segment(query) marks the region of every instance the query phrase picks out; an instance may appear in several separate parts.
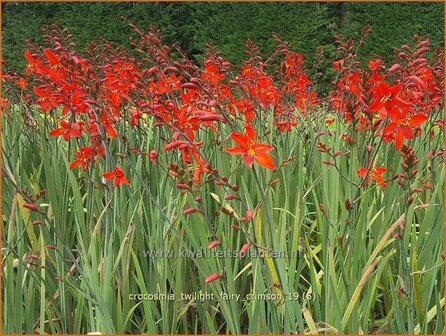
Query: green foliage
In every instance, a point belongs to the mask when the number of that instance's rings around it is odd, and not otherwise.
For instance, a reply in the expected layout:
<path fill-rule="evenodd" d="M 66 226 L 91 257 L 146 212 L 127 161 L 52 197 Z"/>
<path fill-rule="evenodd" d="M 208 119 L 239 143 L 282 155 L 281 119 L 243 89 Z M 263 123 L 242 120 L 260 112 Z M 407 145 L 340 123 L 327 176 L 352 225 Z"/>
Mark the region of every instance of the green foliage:
<path fill-rule="evenodd" d="M 236 206 L 233 201 L 226 201 L 227 191 L 208 184 L 202 186 L 199 193 L 208 215 L 183 216 L 182 209 L 193 203 L 195 195 L 180 193 L 175 182 L 162 168 L 171 158 L 160 156 L 160 166 L 151 166 L 143 156 L 127 155 L 120 163 L 129 178 L 130 186 L 106 191 L 97 188 L 99 175 L 105 168 L 102 164 L 86 173 L 68 169 L 74 155 L 75 145 L 45 135 L 56 126 L 52 114 L 40 116 L 32 106 L 10 104 L 2 116 L 2 180 L 2 229 L 3 333 L 85 334 L 89 332 L 141 334 L 242 334 L 314 334 L 318 333 L 441 334 L 443 330 L 444 288 L 443 242 L 444 170 L 441 158 L 428 159 L 428 151 L 441 148 L 444 135 L 441 131 L 431 140 L 419 136 L 411 143 L 417 154 L 420 179 L 430 183 L 434 189 L 419 194 L 412 206 L 406 207 L 404 193 L 395 181 L 389 182 L 385 190 L 373 183 L 365 190 L 345 181 L 347 177 L 358 182 L 355 172 L 369 156 L 364 149 L 371 140 L 366 133 L 356 134 L 358 144 L 349 148 L 350 153 L 337 159 L 339 171 L 321 163 L 328 155 L 312 149 L 318 140 L 337 150 L 345 150 L 346 143 L 337 135 L 352 131 L 340 122 L 327 126 L 322 112 L 317 119 L 303 121 L 292 134 L 269 132 L 260 142 L 275 143 L 274 155 L 279 163 L 288 158 L 291 148 L 298 158 L 274 173 L 241 166 L 239 159 L 226 157 L 213 150 L 215 138 L 212 132 L 200 135 L 213 166 L 221 172 L 238 172 L 230 175 L 230 182 L 240 186 L 239 197 L 256 212 L 253 223 L 246 226 L 249 236 L 262 246 L 284 254 L 279 258 L 147 257 L 146 251 L 174 253 L 204 251 L 212 238 L 211 229 L 222 242 L 225 249 L 236 250 L 246 241 L 240 232 L 229 228 L 235 219 L 226 215 L 212 216 L 214 206 Z M 158 141 L 168 134 L 149 123 L 138 131 L 122 125 L 118 132 L 126 136 L 130 147 L 145 151 L 162 146 Z M 241 294 L 242 300 L 133 300 L 131 294 L 172 294 L 176 297 L 200 292 L 205 293 Z M 398 251 L 403 239 L 414 276 L 414 301 L 398 294 L 402 284 Z M 398 174 L 402 158 L 392 145 L 376 144 L 376 164 L 388 167 L 387 177 Z M 43 216 L 23 208 L 24 198 L 15 188 L 34 194 L 45 188 L 46 196 L 38 202 Z M 244 299 L 249 295 L 274 294 L 289 293 L 286 300 Z M 224 279 L 205 285 L 205 276 L 223 271 Z M 401 240 L 393 236 L 404 217 L 406 228 Z M 416 319 L 410 320 L 406 311 L 415 306 Z M 348 210 L 345 199 L 355 199 L 354 210 Z M 23 122 L 23 116 L 33 120 L 34 129 Z M 274 188 L 267 187 L 274 178 L 281 180 Z M 444 111 L 435 110 L 431 119 L 436 120 Z M 27 261 L 32 255 L 38 257 L 33 267 Z M 122 143 L 114 143 L 112 150 L 125 148 Z M 312 131 L 319 127 L 324 132 L 321 137 Z M 43 225 L 31 225 L 35 220 L 44 220 Z M 280 283 L 280 289 L 272 288 L 272 283 Z"/>
<path fill-rule="evenodd" d="M 329 17 L 327 7 L 317 3 L 264 3 L 255 5 L 248 3 L 219 3 L 212 6 L 203 5 L 200 14 L 208 19 L 195 21 L 195 34 L 194 45 L 197 50 L 203 50 L 206 44 L 210 43 L 218 47 L 222 54 L 231 61 L 237 63 L 245 51 L 245 40 L 250 39 L 259 46 L 263 54 L 271 54 L 274 50 L 275 44 L 271 33 L 276 33 L 290 43 L 299 51 L 307 55 L 312 55 L 317 48 L 331 43 L 331 33 L 330 28 L 334 22 L 333 18 Z"/>
<path fill-rule="evenodd" d="M 3 26 L 3 37 L 2 46 L 3 56 L 10 70 L 21 71 L 25 65 L 23 53 L 26 48 L 25 40 L 29 38 L 34 42 L 42 42 L 42 33 L 41 29 L 43 25 L 59 21 L 63 27 L 67 27 L 74 36 L 74 41 L 82 51 L 92 42 L 102 37 L 120 47 L 129 48 L 132 31 L 125 19 L 131 20 L 139 26 L 145 28 L 153 24 L 164 32 L 167 42 L 173 42 L 182 38 L 181 33 L 174 29 L 169 9 L 170 5 L 159 3 L 146 4 L 142 3 L 5 3 L 2 8 Z M 27 25 L 22 24 L 27 21 Z"/>
<path fill-rule="evenodd" d="M 175 43 L 199 62 L 204 59 L 206 45 L 210 43 L 216 46 L 225 58 L 237 64 L 243 59 L 246 39 L 252 39 L 266 56 L 274 49 L 274 42 L 271 36 L 274 31 L 292 44 L 296 51 L 303 52 L 310 66 L 317 48 L 324 47 L 327 58 L 332 58 L 334 50 L 332 37 L 334 32 L 339 30 L 348 35 L 355 35 L 367 23 L 372 26 L 372 32 L 363 52 L 365 59 L 377 54 L 385 56 L 391 55 L 392 49 L 406 42 L 413 34 L 428 35 L 433 46 L 443 46 L 443 8 L 441 3 L 291 3 L 285 2 L 271 3 L 81 3 L 4 3 L 2 7 L 2 38 L 3 56 L 10 71 L 22 71 L 25 65 L 23 54 L 26 47 L 25 41 L 28 37 L 35 42 L 42 42 L 41 26 L 58 20 L 75 35 L 75 41 L 82 50 L 92 41 L 102 37 L 122 47 L 129 47 L 129 37 L 133 34 L 125 19 L 125 17 L 144 29 L 153 24 L 162 31 L 168 44 Z"/>
<path fill-rule="evenodd" d="M 353 36 L 356 32 L 360 31 L 365 24 L 369 24 L 372 30 L 366 44 L 362 50 L 363 59 L 368 59 L 376 54 L 389 61 L 392 61 L 393 48 L 409 43 L 414 35 L 425 36 L 429 37 L 431 44 L 434 48 L 444 46 L 444 12 L 442 3 L 346 3 L 346 26 L 343 32 L 347 35 Z"/>

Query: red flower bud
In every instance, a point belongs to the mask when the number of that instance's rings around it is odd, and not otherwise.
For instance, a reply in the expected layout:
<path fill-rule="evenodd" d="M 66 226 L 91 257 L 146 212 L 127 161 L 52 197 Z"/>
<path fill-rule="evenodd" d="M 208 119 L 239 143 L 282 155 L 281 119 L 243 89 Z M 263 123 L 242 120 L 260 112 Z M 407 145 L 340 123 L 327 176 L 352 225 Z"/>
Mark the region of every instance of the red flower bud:
<path fill-rule="evenodd" d="M 241 249 L 239 253 L 240 258 L 241 257 L 245 256 L 245 255 L 250 248 L 253 244 L 252 242 L 247 242 L 249 243 L 244 244 Z"/>
<path fill-rule="evenodd" d="M 34 205 L 35 204 L 26 203 L 22 205 L 24 206 L 23 207 L 28 209 L 32 211 L 39 212 L 38 206 Z"/>
<path fill-rule="evenodd" d="M 156 165 L 157 158 L 158 156 L 158 152 L 156 150 L 152 150 L 149 155 L 149 157 L 153 165 Z"/>
<path fill-rule="evenodd" d="M 408 45 L 404 45 L 403 44 L 402 49 L 407 51 L 411 51 L 411 49 Z"/>
<path fill-rule="evenodd" d="M 155 66 L 152 67 L 146 71 L 148 72 L 146 73 L 150 74 L 158 71 L 157 67 Z"/>
<path fill-rule="evenodd" d="M 182 84 L 182 88 L 185 89 L 198 89 L 198 88 L 195 84 L 191 83 L 184 83 L 186 84 Z"/>
<path fill-rule="evenodd" d="M 199 213 L 203 212 L 200 209 L 196 208 L 190 208 L 183 211 L 184 216 L 185 215 L 188 215 L 193 214 L 198 212 Z"/>
<path fill-rule="evenodd" d="M 403 222 L 399 224 L 399 227 L 401 231 L 404 231 L 405 227 L 405 223 Z"/>
<path fill-rule="evenodd" d="M 190 188 L 189 186 L 183 183 L 178 183 L 177 182 L 176 187 L 182 190 L 189 190 Z"/>
<path fill-rule="evenodd" d="M 238 196 L 234 195 L 229 195 L 225 197 L 224 200 L 228 200 L 226 201 L 233 200 L 240 200 L 240 198 Z"/>
<path fill-rule="evenodd" d="M 414 65 L 418 65 L 425 64 L 427 62 L 425 58 L 418 58 L 420 59 L 416 59 L 413 63 Z"/>
<path fill-rule="evenodd" d="M 217 273 L 215 274 L 213 274 L 209 276 L 205 279 L 205 283 L 208 284 L 213 282 L 223 277 L 222 276 L 222 275 Z"/>
<path fill-rule="evenodd" d="M 344 240 L 343 236 L 338 236 L 338 244 L 342 249 L 343 245 L 343 240 Z"/>
<path fill-rule="evenodd" d="M 418 49 L 417 53 L 416 51 L 416 56 L 420 55 L 429 51 L 429 47 L 425 47 Z"/>
<path fill-rule="evenodd" d="M 224 120 L 223 116 L 216 114 L 212 113 L 214 114 L 209 114 L 203 115 L 199 117 L 198 116 L 198 120 L 203 121 L 224 121 Z"/>
<path fill-rule="evenodd" d="M 254 215 L 254 214 L 253 210 L 249 209 L 248 209 L 246 213 L 246 217 L 247 221 L 251 221 Z"/>
<path fill-rule="evenodd" d="M 185 141 L 183 140 L 177 140 L 179 141 L 175 141 L 170 143 L 164 147 L 164 151 L 169 151 L 180 146 L 181 145 L 185 143 Z"/>
<path fill-rule="evenodd" d="M 428 40 L 424 40 L 418 44 L 417 47 L 424 47 L 429 45 L 430 43 L 430 41 Z"/>
<path fill-rule="evenodd" d="M 420 78 L 414 75 L 408 78 L 408 81 L 412 82 L 415 86 L 422 88 L 424 88 L 426 85 Z"/>
<path fill-rule="evenodd" d="M 389 69 L 389 73 L 392 73 L 402 68 L 400 64 L 395 64 Z"/>
<path fill-rule="evenodd" d="M 220 245 L 221 245 L 221 241 L 219 240 L 217 240 L 212 242 L 208 245 L 208 249 L 212 249 Z"/>
<path fill-rule="evenodd" d="M 272 180 L 270 183 L 269 181 L 269 186 L 271 187 L 275 185 L 281 181 L 279 179 L 275 179 L 276 180 Z"/>
<path fill-rule="evenodd" d="M 173 72 L 178 73 L 179 71 L 176 67 L 168 66 L 170 67 L 166 67 L 163 71 L 163 73 Z"/>

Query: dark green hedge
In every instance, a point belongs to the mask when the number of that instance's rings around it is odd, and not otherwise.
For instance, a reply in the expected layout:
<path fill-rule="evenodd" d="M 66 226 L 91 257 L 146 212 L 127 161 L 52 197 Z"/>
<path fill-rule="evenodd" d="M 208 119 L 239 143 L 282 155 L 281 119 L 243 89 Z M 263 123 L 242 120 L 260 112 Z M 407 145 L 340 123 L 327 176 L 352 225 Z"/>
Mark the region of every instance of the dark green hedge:
<path fill-rule="evenodd" d="M 362 51 L 362 55 L 368 58 L 378 54 L 390 58 L 393 48 L 407 42 L 413 34 L 426 35 L 430 37 L 433 46 L 443 46 L 443 27 L 444 15 L 442 3 L 295 3 L 288 2 L 272 3 L 205 3 L 24 3 L 2 3 L 2 51 L 9 70 L 20 71 L 24 68 L 23 52 L 25 48 L 25 39 L 29 38 L 37 42 L 41 41 L 41 28 L 43 24 L 51 23 L 57 20 L 76 36 L 76 42 L 81 49 L 85 48 L 88 42 L 103 37 L 119 46 L 129 47 L 129 37 L 133 33 L 122 17 L 127 17 L 141 27 L 145 28 L 152 24 L 161 29 L 168 43 L 177 43 L 191 56 L 202 62 L 206 44 L 210 42 L 220 49 L 223 55 L 232 62 L 239 63 L 244 56 L 244 41 L 249 38 L 259 45 L 261 51 L 267 54 L 275 48 L 271 35 L 274 31 L 291 43 L 297 51 L 304 53 L 310 63 L 317 47 L 324 47 L 326 56 L 333 57 L 333 34 L 337 31 L 353 36 L 367 23 L 373 27 L 368 43 Z"/>

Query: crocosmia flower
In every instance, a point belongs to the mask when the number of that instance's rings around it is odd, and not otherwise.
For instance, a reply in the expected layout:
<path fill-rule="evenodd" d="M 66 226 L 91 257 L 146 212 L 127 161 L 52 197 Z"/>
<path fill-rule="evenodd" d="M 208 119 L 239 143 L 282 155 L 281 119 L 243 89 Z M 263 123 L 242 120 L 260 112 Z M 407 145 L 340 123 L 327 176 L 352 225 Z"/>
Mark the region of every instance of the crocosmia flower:
<path fill-rule="evenodd" d="M 103 174 L 104 179 L 113 181 L 115 186 L 118 187 L 122 184 L 126 185 L 130 184 L 129 183 L 125 176 L 123 171 L 118 167 L 117 166 L 114 170 L 114 171 Z"/>
<path fill-rule="evenodd" d="M 257 144 L 256 140 L 256 136 L 253 127 L 249 124 L 247 124 L 246 129 L 246 133 L 245 135 L 235 132 L 231 134 L 231 139 L 240 147 L 228 148 L 224 150 L 231 155 L 243 155 L 245 164 L 251 167 L 255 160 L 261 166 L 270 170 L 274 170 L 275 166 L 273 161 L 271 157 L 268 153 L 273 150 L 272 146 L 264 144 Z"/>
<path fill-rule="evenodd" d="M 380 167 L 376 168 L 371 168 L 368 175 L 368 181 L 373 180 L 379 185 L 383 188 L 385 188 L 386 184 L 382 176 L 387 170 L 383 167 Z M 356 172 L 359 176 L 364 178 L 365 177 L 367 173 L 367 169 L 363 167 Z"/>

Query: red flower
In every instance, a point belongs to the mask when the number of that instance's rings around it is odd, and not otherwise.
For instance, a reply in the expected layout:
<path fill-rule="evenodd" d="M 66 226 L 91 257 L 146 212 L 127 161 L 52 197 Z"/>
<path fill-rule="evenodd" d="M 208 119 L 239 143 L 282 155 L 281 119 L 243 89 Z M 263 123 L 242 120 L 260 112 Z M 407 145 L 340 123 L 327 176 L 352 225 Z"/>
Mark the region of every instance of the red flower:
<path fill-rule="evenodd" d="M 61 127 L 52 131 L 49 132 L 49 135 L 53 137 L 62 136 L 64 136 L 63 137 L 65 141 L 69 141 L 70 137 L 77 138 L 81 137 L 82 133 L 82 124 L 77 123 L 69 124 L 64 120 L 60 121 Z"/>
<path fill-rule="evenodd" d="M 410 104 L 402 100 L 398 95 L 402 88 L 402 84 L 396 85 L 392 87 L 383 82 L 377 86 L 374 90 L 374 98 L 372 103 L 369 107 L 370 111 L 379 111 L 385 108 L 386 114 L 390 115 L 394 112 L 396 107 L 405 110 L 410 107 Z"/>
<path fill-rule="evenodd" d="M 297 122 L 283 121 L 278 121 L 274 122 L 274 125 L 277 126 L 278 130 L 282 133 L 287 132 L 291 132 L 292 128 L 292 127 L 296 127 L 298 124 Z"/>
<path fill-rule="evenodd" d="M 44 113 L 48 112 L 50 110 L 57 108 L 59 102 L 54 95 L 48 88 L 44 87 L 33 87 L 34 92 L 38 98 L 36 102 Z"/>
<path fill-rule="evenodd" d="M 399 150 L 403 143 L 404 138 L 411 140 L 414 136 L 411 127 L 417 127 L 424 123 L 424 122 L 428 120 L 427 116 L 423 114 L 418 114 L 408 118 L 404 116 L 391 115 L 391 121 L 385 128 L 383 132 L 385 142 L 389 142 L 395 139 L 395 146 L 396 150 Z"/>
<path fill-rule="evenodd" d="M 42 64 L 42 60 L 40 59 L 35 59 L 29 51 L 25 51 L 24 53 L 24 57 L 26 58 L 28 63 L 28 67 L 36 67 L 41 65 Z"/>
<path fill-rule="evenodd" d="M 382 176 L 387 170 L 383 167 L 377 167 L 379 168 L 371 168 L 368 175 L 368 180 L 375 180 L 377 184 L 378 184 L 383 188 L 387 187 L 385 182 Z M 366 176 L 367 170 L 366 168 L 362 167 L 356 172 L 359 176 L 364 178 Z"/>
<path fill-rule="evenodd" d="M 153 165 L 156 166 L 157 162 L 158 152 L 156 150 L 152 150 L 149 154 L 149 157 Z"/>
<path fill-rule="evenodd" d="M 205 70 L 204 74 L 202 78 L 207 81 L 211 83 L 216 87 L 219 81 L 224 79 L 224 76 L 219 73 L 217 65 L 213 64 L 211 64 L 209 60 L 205 64 Z"/>
<path fill-rule="evenodd" d="M 333 70 L 341 70 L 343 65 L 344 61 L 342 58 L 341 60 L 335 61 L 333 63 Z"/>
<path fill-rule="evenodd" d="M 23 90 L 25 90 L 28 85 L 28 81 L 24 78 L 23 77 L 21 78 L 15 82 L 16 85 Z"/>
<path fill-rule="evenodd" d="M 246 123 L 247 122 L 248 123 L 255 118 L 255 107 L 244 98 L 239 98 L 241 99 L 236 100 L 230 105 L 228 107 L 231 111 L 234 116 L 235 116 L 237 111 L 244 115 Z"/>
<path fill-rule="evenodd" d="M 370 70 L 374 71 L 378 70 L 381 64 L 379 59 L 377 60 L 370 60 L 368 66 Z"/>
<path fill-rule="evenodd" d="M 273 82 L 272 78 L 264 74 L 261 74 L 256 78 L 255 85 L 248 88 L 249 93 L 253 99 L 259 100 L 258 101 L 262 110 L 268 106 L 273 106 L 277 105 L 277 103 L 280 97 L 279 93 L 274 86 L 274 82 Z"/>
<path fill-rule="evenodd" d="M 172 72 L 168 77 L 160 78 L 157 83 L 158 94 L 162 94 L 164 93 L 171 94 L 173 90 L 177 91 L 181 89 L 182 85 L 181 83 L 182 77 L 176 77 Z"/>
<path fill-rule="evenodd" d="M 54 54 L 51 50 L 47 49 L 45 49 L 44 52 L 45 55 L 48 60 L 51 67 L 57 66 L 61 65 L 61 64 L 58 58 Z"/>
<path fill-rule="evenodd" d="M 250 124 L 247 124 L 246 129 L 246 133 L 245 135 L 238 133 L 232 133 L 231 136 L 232 140 L 236 142 L 240 147 L 228 148 L 224 150 L 231 155 L 243 155 L 245 164 L 249 166 L 252 166 L 254 160 L 260 165 L 268 169 L 272 170 L 276 169 L 274 163 L 271 157 L 268 153 L 273 150 L 272 146 L 264 144 L 256 144 L 256 137 L 253 128 Z"/>
<path fill-rule="evenodd" d="M 211 171 L 208 164 L 205 160 L 197 160 L 199 165 L 198 167 L 195 171 L 193 177 L 195 183 L 198 187 L 201 183 L 201 177 L 203 173 L 207 173 Z"/>
<path fill-rule="evenodd" d="M 100 159 L 106 150 L 103 148 L 96 148 L 94 155 L 91 147 L 81 147 L 76 153 L 77 160 L 73 161 L 71 165 L 70 164 L 70 169 L 74 169 L 79 166 L 83 169 L 81 170 L 86 171 L 90 162 L 94 162 Z"/>
<path fill-rule="evenodd" d="M 114 171 L 103 174 L 104 179 L 109 180 L 113 180 L 116 187 L 118 187 L 122 184 L 127 185 L 129 184 L 128 181 L 125 176 L 123 171 L 118 167 L 117 166 L 114 170 Z"/>
<path fill-rule="evenodd" d="M 79 149 L 76 153 L 77 160 L 73 161 L 71 165 L 70 164 L 70 169 L 74 169 L 80 165 L 85 172 L 87 169 L 89 161 L 90 163 L 92 151 L 90 147 L 84 147 Z"/>

